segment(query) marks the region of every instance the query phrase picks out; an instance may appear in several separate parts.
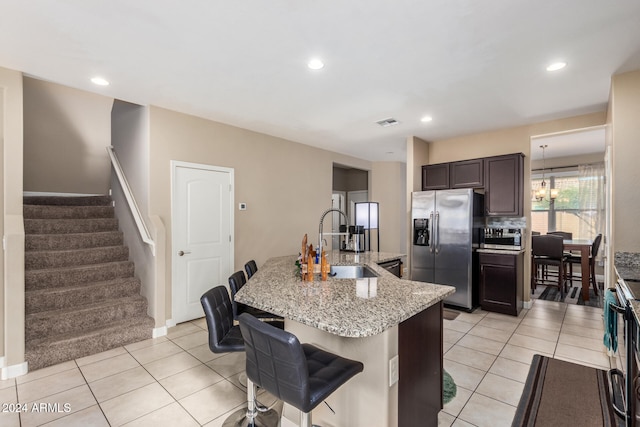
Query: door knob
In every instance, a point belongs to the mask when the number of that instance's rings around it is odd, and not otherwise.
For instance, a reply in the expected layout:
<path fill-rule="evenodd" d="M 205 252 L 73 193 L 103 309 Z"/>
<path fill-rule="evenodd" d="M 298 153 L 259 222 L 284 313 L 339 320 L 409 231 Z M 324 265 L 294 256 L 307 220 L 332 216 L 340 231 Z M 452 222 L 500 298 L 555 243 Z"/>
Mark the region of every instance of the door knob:
<path fill-rule="evenodd" d="M 192 252 L 188 251 L 182 251 L 182 250 L 177 253 L 179 254 L 177 255 L 182 256 L 186 254 L 190 254 Z"/>

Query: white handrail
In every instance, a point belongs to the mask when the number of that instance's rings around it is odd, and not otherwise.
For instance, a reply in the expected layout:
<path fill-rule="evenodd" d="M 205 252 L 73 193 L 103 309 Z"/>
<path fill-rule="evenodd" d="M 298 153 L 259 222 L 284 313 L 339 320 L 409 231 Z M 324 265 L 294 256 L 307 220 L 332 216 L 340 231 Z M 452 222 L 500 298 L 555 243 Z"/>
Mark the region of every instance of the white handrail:
<path fill-rule="evenodd" d="M 122 189 L 134 219 L 143 242 L 151 247 L 152 254 L 155 256 L 155 244 L 143 219 L 130 187 L 117 157 L 113 146 L 106 147 L 111 160 L 111 162 Z"/>

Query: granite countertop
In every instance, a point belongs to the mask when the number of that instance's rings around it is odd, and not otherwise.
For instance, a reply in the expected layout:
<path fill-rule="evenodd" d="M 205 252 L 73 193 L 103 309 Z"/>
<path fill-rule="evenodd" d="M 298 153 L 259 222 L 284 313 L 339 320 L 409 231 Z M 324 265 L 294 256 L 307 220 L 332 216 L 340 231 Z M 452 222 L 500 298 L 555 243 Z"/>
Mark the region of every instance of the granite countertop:
<path fill-rule="evenodd" d="M 345 265 L 362 264 L 367 266 L 378 274 L 378 278 L 364 279 L 343 279 L 329 278 L 323 283 L 316 274 L 314 282 L 302 282 L 297 274 L 296 259 L 295 255 L 269 259 L 236 295 L 237 301 L 333 334 L 346 337 L 366 337 L 381 333 L 444 299 L 455 291 L 454 287 L 400 279 L 376 264 L 378 263 L 403 258 L 403 254 L 368 252 L 358 254 L 335 251 L 330 251 L 326 257 L 331 265 Z"/>
<path fill-rule="evenodd" d="M 617 275 L 626 282 L 640 282 L 640 253 L 622 252 L 616 252 L 614 256 L 614 265 Z M 632 310 L 637 320 L 640 321 L 640 301 L 636 300 L 631 300 L 630 302 Z"/>
<path fill-rule="evenodd" d="M 614 265 L 619 277 L 626 281 L 640 281 L 640 253 L 620 252 L 616 252 L 614 258 Z"/>

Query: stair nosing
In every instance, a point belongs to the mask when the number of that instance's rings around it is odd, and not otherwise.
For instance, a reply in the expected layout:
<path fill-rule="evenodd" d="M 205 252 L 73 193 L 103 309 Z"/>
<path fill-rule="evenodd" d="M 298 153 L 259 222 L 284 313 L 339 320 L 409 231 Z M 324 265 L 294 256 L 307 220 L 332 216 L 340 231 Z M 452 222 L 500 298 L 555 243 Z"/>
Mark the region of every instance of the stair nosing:
<path fill-rule="evenodd" d="M 63 315 L 67 313 L 71 313 L 91 311 L 92 309 L 107 307 L 117 305 L 128 302 L 137 302 L 142 301 L 148 304 L 145 298 L 138 294 L 136 295 L 119 298 L 111 298 L 95 303 L 87 304 L 80 307 L 70 307 L 61 309 L 51 310 L 27 314 L 25 317 L 25 321 L 29 318 L 38 318 Z"/>

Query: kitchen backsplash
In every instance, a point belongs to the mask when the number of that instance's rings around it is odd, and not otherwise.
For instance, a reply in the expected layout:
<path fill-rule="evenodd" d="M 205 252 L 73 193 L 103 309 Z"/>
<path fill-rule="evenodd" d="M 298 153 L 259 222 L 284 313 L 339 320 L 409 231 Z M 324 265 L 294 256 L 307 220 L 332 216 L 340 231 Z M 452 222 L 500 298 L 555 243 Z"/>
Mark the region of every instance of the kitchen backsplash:
<path fill-rule="evenodd" d="M 519 228 L 525 230 L 527 224 L 526 217 L 485 217 L 485 228 L 510 228 L 514 229 Z"/>
<path fill-rule="evenodd" d="M 615 252 L 614 262 L 616 267 L 621 266 L 638 269 L 640 266 L 640 253 L 624 252 Z"/>

